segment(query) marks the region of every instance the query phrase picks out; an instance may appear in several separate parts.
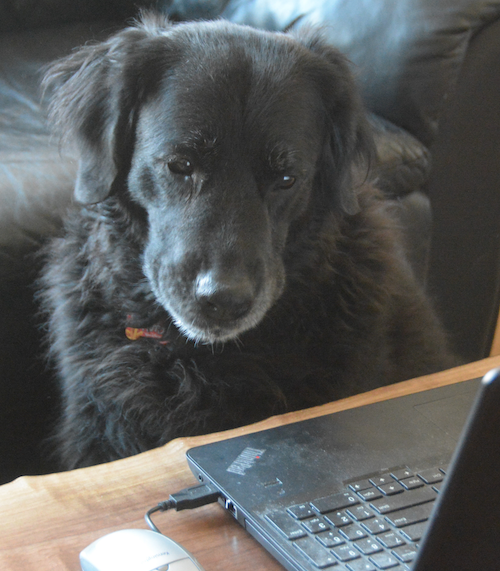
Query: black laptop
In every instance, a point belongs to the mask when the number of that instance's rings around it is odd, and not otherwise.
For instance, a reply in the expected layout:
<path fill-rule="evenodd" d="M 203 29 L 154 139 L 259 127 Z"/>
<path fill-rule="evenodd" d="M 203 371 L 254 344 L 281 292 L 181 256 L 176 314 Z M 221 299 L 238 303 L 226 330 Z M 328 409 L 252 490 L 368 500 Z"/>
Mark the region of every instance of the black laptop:
<path fill-rule="evenodd" d="M 193 448 L 186 453 L 191 470 L 201 482 L 210 482 L 221 491 L 220 502 L 255 539 L 260 543 L 289 571 L 376 571 L 388 569 L 395 571 L 500 571 L 500 368 L 479 379 L 468 381 Z"/>

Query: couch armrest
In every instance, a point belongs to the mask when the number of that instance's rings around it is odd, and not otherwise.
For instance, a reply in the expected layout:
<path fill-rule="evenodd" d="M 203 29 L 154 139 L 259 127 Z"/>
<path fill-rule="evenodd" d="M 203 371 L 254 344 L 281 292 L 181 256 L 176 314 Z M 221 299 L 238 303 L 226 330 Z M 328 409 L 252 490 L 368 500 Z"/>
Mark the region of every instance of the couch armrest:
<path fill-rule="evenodd" d="M 430 151 L 419 141 L 405 130 L 378 116 L 370 113 L 369 120 L 373 130 L 376 152 L 376 162 L 372 168 L 372 177 L 376 186 L 385 193 L 386 197 L 393 198 L 402 197 L 416 190 L 421 189 L 428 178 L 431 165 Z"/>

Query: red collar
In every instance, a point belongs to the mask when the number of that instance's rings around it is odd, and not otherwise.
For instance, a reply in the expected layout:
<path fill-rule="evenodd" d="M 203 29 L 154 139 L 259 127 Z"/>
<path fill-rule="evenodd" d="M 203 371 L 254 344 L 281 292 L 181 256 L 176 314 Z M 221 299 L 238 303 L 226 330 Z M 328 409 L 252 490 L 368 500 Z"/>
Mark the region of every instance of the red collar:
<path fill-rule="evenodd" d="M 165 328 L 159 324 L 156 324 L 152 326 L 147 328 L 128 326 L 125 329 L 125 334 L 128 339 L 132 341 L 135 341 L 141 338 L 147 338 L 152 339 L 156 341 L 162 345 L 167 345 L 170 341 L 165 338 Z M 127 315 L 127 322 L 132 322 L 134 319 L 134 315 Z"/>

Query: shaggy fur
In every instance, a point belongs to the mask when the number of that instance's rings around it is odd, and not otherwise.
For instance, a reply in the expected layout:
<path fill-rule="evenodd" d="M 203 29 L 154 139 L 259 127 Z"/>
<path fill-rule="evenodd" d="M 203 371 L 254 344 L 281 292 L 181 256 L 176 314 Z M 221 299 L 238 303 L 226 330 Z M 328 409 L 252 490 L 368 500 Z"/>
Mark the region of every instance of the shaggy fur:
<path fill-rule="evenodd" d="M 61 381 L 63 409 L 56 442 L 65 468 L 73 468 L 125 457 L 163 444 L 176 437 L 226 429 L 287 411 L 304 408 L 443 368 L 450 363 L 443 334 L 403 255 L 389 205 L 370 186 L 356 182 L 355 174 L 371 154 L 371 140 L 346 60 L 312 31 L 296 35 L 267 33 L 223 22 L 170 25 L 159 17 L 149 16 L 103 43 L 83 48 L 51 67 L 45 84 L 53 91 L 52 118 L 77 145 L 81 157 L 75 193 L 79 206 L 67 217 L 64 235 L 51 244 L 43 280 L 43 306 L 49 318 L 51 352 Z"/>

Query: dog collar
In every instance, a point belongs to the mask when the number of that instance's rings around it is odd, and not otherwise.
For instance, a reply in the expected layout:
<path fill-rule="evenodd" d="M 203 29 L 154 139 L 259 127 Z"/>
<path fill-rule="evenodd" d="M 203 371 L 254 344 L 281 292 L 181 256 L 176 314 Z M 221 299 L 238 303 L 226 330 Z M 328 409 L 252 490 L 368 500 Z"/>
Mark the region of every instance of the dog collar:
<path fill-rule="evenodd" d="M 146 328 L 140 327 L 140 328 L 129 325 L 125 327 L 125 335 L 129 340 L 134 341 L 144 338 L 152 339 L 161 345 L 165 345 L 169 344 L 169 340 L 165 338 L 165 328 L 159 324 L 154 324 L 153 326 Z M 134 315 L 127 315 L 127 322 L 132 322 L 134 319 Z"/>

